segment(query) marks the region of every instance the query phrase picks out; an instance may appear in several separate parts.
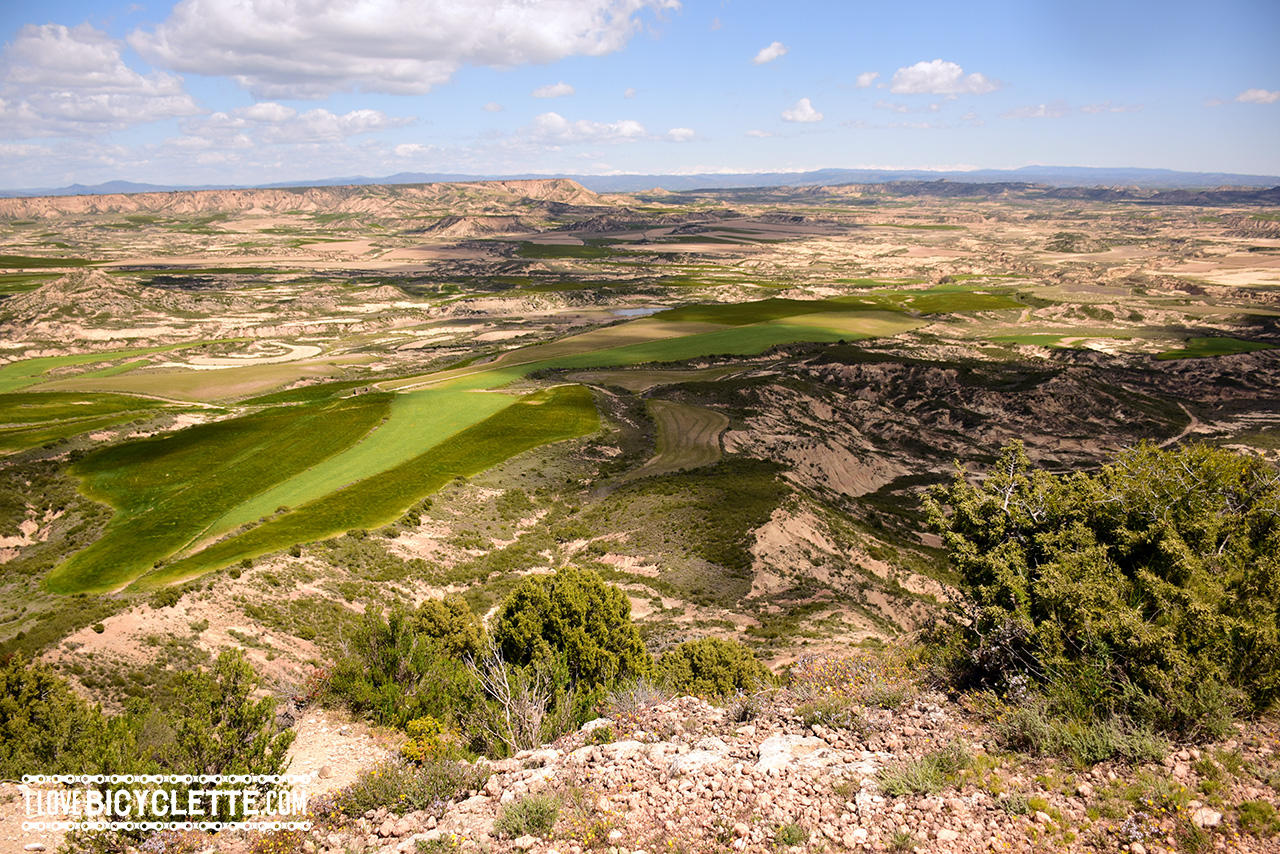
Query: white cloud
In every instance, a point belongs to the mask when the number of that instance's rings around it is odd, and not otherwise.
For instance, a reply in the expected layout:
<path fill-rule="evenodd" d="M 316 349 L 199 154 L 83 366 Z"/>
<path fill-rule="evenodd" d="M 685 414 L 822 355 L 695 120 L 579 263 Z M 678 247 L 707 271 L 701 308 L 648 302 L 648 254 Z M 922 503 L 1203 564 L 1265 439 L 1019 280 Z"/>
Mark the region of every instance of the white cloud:
<path fill-rule="evenodd" d="M 561 144 L 592 143 L 613 143 L 639 140 L 647 136 L 644 126 L 636 121 L 627 119 L 614 122 L 598 122 L 586 120 L 571 121 L 553 111 L 536 116 L 530 126 L 524 130 L 528 137 L 538 142 Z"/>
<path fill-rule="evenodd" d="M 1235 101 L 1240 103 L 1269 104 L 1275 103 L 1280 100 L 1280 91 L 1269 91 L 1265 89 L 1257 88 L 1252 88 L 1242 92 L 1236 96 Z"/>
<path fill-rule="evenodd" d="M 679 9 L 679 0 L 257 0 L 181 0 L 153 31 L 138 30 L 129 35 L 129 43 L 149 62 L 180 71 L 229 77 L 258 97 L 317 97 L 350 90 L 419 95 L 448 80 L 465 64 L 502 68 L 554 62 L 570 56 L 600 56 L 620 51 L 641 27 L 640 12 Z"/>
<path fill-rule="evenodd" d="M 1113 104 L 1109 100 L 1099 103 L 1086 105 L 1080 108 L 1081 112 L 1088 114 L 1117 113 L 1136 113 L 1142 111 L 1144 105 L 1136 104 Z"/>
<path fill-rule="evenodd" d="M 965 75 L 962 67 L 954 63 L 938 59 L 931 61 L 922 61 L 908 67 L 899 68 L 891 80 L 889 90 L 896 94 L 984 94 L 1000 88 L 1001 84 L 979 73 Z"/>
<path fill-rule="evenodd" d="M 814 108 L 809 98 L 805 97 L 800 99 L 794 106 L 780 114 L 784 121 L 806 123 L 817 122 L 823 120 L 823 115 Z"/>
<path fill-rule="evenodd" d="M 539 87 L 532 91 L 532 96 L 538 98 L 550 98 L 570 96 L 576 94 L 574 87 L 561 81 L 555 84 L 550 84 Z"/>
<path fill-rule="evenodd" d="M 904 113 L 909 113 L 916 112 L 912 108 L 905 104 L 897 102 L 889 102 L 882 99 L 873 104 L 875 108 L 888 110 L 893 112 Z"/>
<path fill-rule="evenodd" d="M 5 48 L 0 66 L 0 136 L 12 138 L 89 134 L 118 130 L 141 123 L 194 115 L 204 112 L 184 89 L 181 77 L 156 71 L 145 76 L 128 67 L 120 57 L 120 43 L 86 23 L 73 28 L 54 24 L 23 27 Z"/>
<path fill-rule="evenodd" d="M 1220 99 L 1215 97 L 1209 99 L 1204 102 L 1203 106 L 1211 108 L 1216 107 L 1222 106 L 1225 102 Z"/>
<path fill-rule="evenodd" d="M 406 158 L 424 155 L 432 152 L 436 150 L 434 146 L 418 144 L 419 143 L 404 143 L 394 147 L 393 151 L 396 156 Z"/>
<path fill-rule="evenodd" d="M 752 59 L 752 63 L 758 65 L 768 63 L 783 56 L 788 52 L 788 48 L 778 41 L 774 41 L 769 45 L 759 51 L 756 56 Z"/>
<path fill-rule="evenodd" d="M 487 112 L 495 113 L 504 111 L 504 107 L 499 103 L 490 101 L 481 108 Z"/>
<path fill-rule="evenodd" d="M 628 87 L 625 91 L 624 89 L 623 97 L 627 99 L 632 99 L 636 97 L 637 91 L 634 87 Z"/>
<path fill-rule="evenodd" d="M 1056 101 L 1048 104 L 1043 104 L 1023 106 L 1011 109 L 1002 114 L 1002 118 L 1020 119 L 1025 118 L 1057 118 L 1066 116 L 1071 113 L 1071 108 L 1064 101 Z"/>
<path fill-rule="evenodd" d="M 878 72 L 870 71 L 859 74 L 856 78 L 855 86 L 860 89 L 869 88 L 880 75 Z"/>
<path fill-rule="evenodd" d="M 770 138 L 776 135 L 774 132 L 766 131 L 757 129 L 754 129 L 746 131 L 745 135 L 749 137 L 758 138 Z"/>
<path fill-rule="evenodd" d="M 300 113 L 296 109 L 271 102 L 262 102 L 248 107 L 212 114 L 206 118 L 190 120 L 183 123 L 183 130 L 189 137 L 222 139 L 234 134 L 267 145 L 342 141 L 356 135 L 377 132 L 413 124 L 413 118 L 392 117 L 378 110 L 362 109 L 339 115 L 322 108 Z"/>
<path fill-rule="evenodd" d="M 666 137 L 668 141 L 684 143 L 693 140 L 696 136 L 696 132 L 688 128 L 672 128 L 667 132 Z"/>

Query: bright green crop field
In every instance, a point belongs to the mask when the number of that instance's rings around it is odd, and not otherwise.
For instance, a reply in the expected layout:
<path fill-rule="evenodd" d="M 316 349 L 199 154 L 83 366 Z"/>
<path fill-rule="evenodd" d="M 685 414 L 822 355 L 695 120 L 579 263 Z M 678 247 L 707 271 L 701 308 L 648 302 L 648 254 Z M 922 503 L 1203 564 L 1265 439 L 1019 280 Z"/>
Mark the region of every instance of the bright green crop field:
<path fill-rule="evenodd" d="M 494 415 L 450 437 L 408 461 L 276 517 L 255 528 L 151 572 L 134 582 L 137 587 L 161 586 L 298 543 L 324 539 L 353 529 L 378 527 L 399 518 L 411 505 L 459 476 L 472 476 L 524 451 L 552 442 L 588 434 L 598 429 L 599 422 L 592 396 L 585 387 L 560 386 L 529 394 Z"/>
<path fill-rule="evenodd" d="M 391 395 L 377 394 L 311 406 L 270 409 L 247 416 L 193 427 L 171 434 L 113 446 L 92 454 L 71 468 L 81 479 L 84 494 L 110 505 L 116 512 L 100 539 L 59 566 L 47 578 L 47 587 L 56 592 L 106 592 L 126 584 L 199 538 L 210 525 L 239 504 L 356 443 L 388 415 Z"/>

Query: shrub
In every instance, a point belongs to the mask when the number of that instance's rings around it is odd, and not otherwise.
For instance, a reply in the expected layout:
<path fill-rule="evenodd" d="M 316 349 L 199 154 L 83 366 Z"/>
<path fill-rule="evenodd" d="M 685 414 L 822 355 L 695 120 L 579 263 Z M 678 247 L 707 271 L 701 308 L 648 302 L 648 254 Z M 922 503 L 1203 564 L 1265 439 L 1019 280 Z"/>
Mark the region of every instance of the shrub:
<path fill-rule="evenodd" d="M 972 758 L 960 743 L 952 743 L 946 747 L 931 752 L 915 760 L 907 760 L 882 769 L 878 776 L 881 791 L 893 798 L 911 794 L 932 794 L 944 788 L 954 779 L 956 774 L 971 764 Z"/>
<path fill-rule="evenodd" d="M 741 643 L 710 637 L 683 643 L 666 652 L 661 658 L 658 668 L 662 678 L 673 691 L 709 697 L 721 697 L 740 691 L 754 691 L 773 682 L 773 677 L 769 670 L 757 660 L 753 653 Z"/>
<path fill-rule="evenodd" d="M 619 680 L 645 675 L 653 669 L 651 659 L 630 616 L 630 603 L 619 589 L 602 581 L 594 571 L 565 567 L 550 575 L 535 575 L 525 578 L 500 607 L 493 633 L 505 662 L 522 666 L 537 664 L 546 667 L 559 660 L 567 670 L 569 687 L 590 690 L 607 686 Z"/>
<path fill-rule="evenodd" d="M 488 775 L 483 766 L 450 760 L 434 759 L 415 764 L 392 762 L 362 770 L 354 783 L 342 790 L 337 799 L 337 806 L 345 814 L 358 816 L 369 810 L 384 807 L 400 815 L 416 811 L 426 811 L 440 818 L 448 801 L 461 799 L 466 793 L 478 791 L 486 782 Z"/>
<path fill-rule="evenodd" d="M 774 840 L 775 845 L 781 847 L 788 847 L 802 845 L 808 840 L 809 834 L 805 828 L 794 822 L 779 826 L 775 831 Z"/>
<path fill-rule="evenodd" d="M 346 639 L 322 689 L 322 696 L 382 725 L 403 727 L 412 719 L 429 716 L 449 725 L 461 722 L 479 700 L 479 688 L 462 661 L 449 655 L 447 650 L 465 647 L 470 610 L 459 599 L 456 605 L 429 604 L 416 614 L 398 606 L 385 614 L 370 607 Z"/>
<path fill-rule="evenodd" d="M 102 773 L 108 730 L 107 721 L 97 706 L 91 706 L 72 691 L 68 684 L 47 665 L 39 662 L 27 664 L 19 655 L 0 662 L 0 778 L 18 779 L 25 774 Z"/>
<path fill-rule="evenodd" d="M 831 696 L 811 701 L 797 707 L 796 713 L 807 726 L 819 725 L 830 728 L 848 730 L 860 738 L 868 732 L 868 724 L 860 709 L 848 699 L 837 696 Z"/>
<path fill-rule="evenodd" d="M 494 829 L 499 835 L 509 838 L 531 835 L 537 837 L 545 837 L 551 832 L 559 815 L 560 803 L 558 799 L 550 795 L 532 794 L 510 803 L 501 810 L 494 823 Z"/>
<path fill-rule="evenodd" d="M 959 654 L 949 664 L 962 686 L 990 686 L 1007 693 L 1020 679 L 1049 698 L 1056 716 L 1086 720 L 1120 717 L 1178 735 L 1220 734 L 1237 711 L 1259 712 L 1273 706 L 1280 690 L 1280 477 L 1263 462 L 1200 444 L 1166 451 L 1147 444 L 1123 452 L 1100 472 L 1058 476 L 1032 467 L 1020 443 L 1012 443 L 983 483 L 972 485 L 961 472 L 950 487 L 937 489 L 925 504 L 932 525 L 942 534 L 958 576 L 963 620 L 953 628 Z"/>
<path fill-rule="evenodd" d="M 409 721 L 405 728 L 408 738 L 400 748 L 401 754 L 407 761 L 420 762 L 446 758 L 459 758 L 452 755 L 456 749 L 456 742 L 452 733 L 436 719 L 430 716 L 426 716 Z"/>
<path fill-rule="evenodd" d="M 252 701 L 251 696 L 258 686 L 256 675 L 240 650 L 226 650 L 220 654 L 210 671 L 195 670 L 177 676 L 174 706 L 166 718 L 173 733 L 173 742 L 159 754 L 163 764 L 175 773 L 207 775 L 227 774 L 278 775 L 285 771 L 285 754 L 295 735 L 290 729 L 274 735 L 274 702 L 270 697 Z"/>
<path fill-rule="evenodd" d="M 455 596 L 448 596 L 441 600 L 429 599 L 420 606 L 414 616 L 413 627 L 418 634 L 433 640 L 444 655 L 460 660 L 469 656 L 474 657 L 481 654 L 483 646 L 483 627 L 465 600 Z"/>

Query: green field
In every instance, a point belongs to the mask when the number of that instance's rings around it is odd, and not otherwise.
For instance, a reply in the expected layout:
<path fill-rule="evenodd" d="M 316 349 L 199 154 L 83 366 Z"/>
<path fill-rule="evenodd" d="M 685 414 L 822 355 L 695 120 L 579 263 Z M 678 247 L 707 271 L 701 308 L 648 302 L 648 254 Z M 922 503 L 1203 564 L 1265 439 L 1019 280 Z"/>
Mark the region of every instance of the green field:
<path fill-rule="evenodd" d="M 316 358 L 283 363 L 251 365 L 213 370 L 169 369 L 150 371 L 136 371 L 120 376 L 86 375 L 44 382 L 39 390 L 96 391 L 152 395 L 196 402 L 222 401 L 267 392 L 305 377 L 321 379 L 343 375 L 344 366 L 372 361 L 375 357 L 364 354 L 345 354 L 340 356 Z M 0 381 L 4 373 L 0 369 Z"/>
<path fill-rule="evenodd" d="M 118 425 L 168 407 L 164 402 L 122 395 L 102 395 L 55 393 L 20 393 L 0 394 L 0 452 L 13 452 L 40 446 L 48 442 Z"/>
<path fill-rule="evenodd" d="M 357 528 L 372 528 L 394 521 L 416 502 L 459 476 L 471 476 L 522 452 L 547 443 L 591 433 L 600 427 L 591 393 L 582 386 L 562 386 L 529 394 L 496 414 L 446 440 L 409 461 L 277 517 L 253 529 L 147 574 L 135 583 L 140 587 L 161 586 L 298 543 L 323 539 Z"/>
<path fill-rule="evenodd" d="M 107 592 L 126 584 L 199 538 L 209 525 L 237 505 L 354 444 L 388 414 L 391 395 L 368 395 L 305 407 L 274 408 L 239 418 L 192 427 L 175 433 L 108 447 L 79 461 L 70 471 L 81 478 L 84 494 L 110 505 L 116 512 L 100 539 L 52 571 L 45 584 L 54 592 Z"/>
<path fill-rule="evenodd" d="M 649 400 L 646 406 L 657 427 L 657 435 L 655 456 L 630 475 L 628 479 L 663 474 L 710 465 L 719 461 L 722 455 L 720 436 L 730 423 L 728 416 L 706 408 L 662 400 Z"/>
<path fill-rule="evenodd" d="M 58 277 L 57 273 L 48 273 L 38 274 L 0 274 L 0 296 L 6 296 L 34 290 L 45 283 Z"/>
<path fill-rule="evenodd" d="M 203 536 L 215 536 L 270 514 L 281 506 L 300 507 L 357 481 L 401 465 L 449 437 L 491 416 L 516 402 L 516 398 L 510 395 L 436 390 L 426 390 L 397 395 L 392 398 L 388 419 L 356 444 L 236 507 L 212 524 Z"/>
<path fill-rule="evenodd" d="M 741 368 L 734 366 L 688 370 L 637 369 L 585 371 L 569 375 L 568 379 L 578 382 L 602 386 L 616 386 L 632 392 L 643 392 L 657 386 L 678 384 L 688 382 L 714 381 L 739 372 Z"/>
<path fill-rule="evenodd" d="M 525 242 L 520 244 L 517 253 L 519 257 L 530 259 L 580 259 L 595 260 L 607 258 L 617 254 L 607 246 L 570 244 L 556 244 Z"/>
<path fill-rule="evenodd" d="M 1155 356 L 1160 360 L 1171 360 L 1191 358 L 1200 358 L 1248 353 L 1273 348 L 1272 345 L 1260 342 L 1248 341 L 1227 337 L 1194 337 L 1188 339 L 1185 347 L 1166 351 Z"/>
<path fill-rule="evenodd" d="M 43 381 L 45 372 L 61 368 L 138 356 L 202 346 L 212 342 L 206 341 L 199 341 L 188 343 L 148 348 L 51 357 L 42 357 L 18 361 L 0 367 L 0 394 L 14 391 L 34 385 Z M 114 389 L 101 389 L 106 392 Z"/>
<path fill-rule="evenodd" d="M 15 269 L 80 267 L 92 265 L 98 262 L 86 259 L 76 258 L 65 258 L 36 256 L 0 255 L 0 268 Z"/>

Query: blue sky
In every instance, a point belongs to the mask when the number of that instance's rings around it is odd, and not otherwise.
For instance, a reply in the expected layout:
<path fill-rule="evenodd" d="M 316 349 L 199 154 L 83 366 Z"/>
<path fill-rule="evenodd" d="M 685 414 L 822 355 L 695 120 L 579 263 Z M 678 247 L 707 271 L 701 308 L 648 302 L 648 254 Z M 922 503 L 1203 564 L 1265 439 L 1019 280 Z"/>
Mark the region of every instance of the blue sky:
<path fill-rule="evenodd" d="M 167 184 L 256 183 L 415 171 L 479 174 L 752 172 L 844 168 L 1014 168 L 1031 165 L 1138 167 L 1280 175 L 1280 1 L 1146 2 L 1084 0 L 965 3 L 768 2 L 673 0 L 188 0 L 142 3 L 47 0 L 39 4 L 0 3 L 0 187 L 34 187 L 121 180 Z"/>

